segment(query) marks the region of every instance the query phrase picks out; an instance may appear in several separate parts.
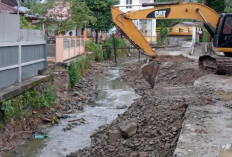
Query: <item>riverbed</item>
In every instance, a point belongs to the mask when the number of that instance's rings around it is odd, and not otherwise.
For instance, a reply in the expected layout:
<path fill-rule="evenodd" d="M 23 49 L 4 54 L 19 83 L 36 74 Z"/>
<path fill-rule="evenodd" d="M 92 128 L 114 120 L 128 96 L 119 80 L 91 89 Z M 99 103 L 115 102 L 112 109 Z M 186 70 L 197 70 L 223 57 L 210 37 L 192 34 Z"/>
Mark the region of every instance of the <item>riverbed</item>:
<path fill-rule="evenodd" d="M 54 156 L 59 157 L 64 156 L 79 149 L 81 149 L 87 146 L 90 146 L 91 142 L 90 136 L 101 126 L 106 124 L 110 124 L 113 120 L 117 118 L 118 114 L 124 113 L 127 109 L 134 101 L 134 99 L 140 97 L 135 93 L 133 88 L 120 79 L 121 69 L 123 67 L 110 67 L 104 76 L 94 80 L 94 89 L 98 92 L 98 96 L 94 103 L 89 104 L 85 104 L 83 112 L 68 115 L 71 118 L 62 119 L 58 125 L 50 127 L 41 131 L 49 137 L 45 139 L 32 139 L 24 143 L 8 153 L 7 157 L 17 156 L 18 157 L 29 157 L 33 156 L 38 157 L 50 157 Z M 73 126 L 71 130 L 64 130 L 71 120 L 84 119 L 86 124 L 80 124 Z"/>

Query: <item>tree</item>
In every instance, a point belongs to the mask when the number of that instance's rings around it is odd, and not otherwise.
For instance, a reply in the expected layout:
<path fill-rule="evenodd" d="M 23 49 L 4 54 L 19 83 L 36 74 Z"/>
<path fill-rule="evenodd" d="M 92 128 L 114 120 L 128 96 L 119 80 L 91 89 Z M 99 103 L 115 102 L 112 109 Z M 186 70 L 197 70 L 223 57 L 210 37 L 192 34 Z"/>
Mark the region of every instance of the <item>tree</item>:
<path fill-rule="evenodd" d="M 93 23 L 94 22 L 89 23 L 88 27 L 92 28 L 96 33 L 96 44 L 98 41 L 98 32 L 101 31 L 107 31 L 111 29 L 114 25 L 112 20 L 111 11 L 111 5 L 114 5 L 118 3 L 114 0 L 81 0 L 84 1 L 89 8 L 92 12 L 92 14 L 97 20 Z"/>
<path fill-rule="evenodd" d="M 67 33 L 65 32 L 71 30 L 72 30 L 76 28 L 80 28 L 83 27 L 84 23 L 87 21 L 94 23 L 94 19 L 91 15 L 90 17 L 91 12 L 85 3 L 79 0 L 66 0 L 57 2 L 54 0 L 50 0 L 46 3 L 43 3 L 35 5 L 32 9 L 32 13 L 37 14 L 41 17 L 41 21 L 50 29 L 61 32 L 63 34 Z"/>
<path fill-rule="evenodd" d="M 33 5 L 36 4 L 36 0 L 25 0 L 25 1 L 21 3 L 21 5 L 27 8 L 32 9 Z"/>
<path fill-rule="evenodd" d="M 226 5 L 225 0 L 206 0 L 206 5 L 210 7 L 211 8 L 213 8 L 216 12 L 220 13 L 224 12 Z"/>

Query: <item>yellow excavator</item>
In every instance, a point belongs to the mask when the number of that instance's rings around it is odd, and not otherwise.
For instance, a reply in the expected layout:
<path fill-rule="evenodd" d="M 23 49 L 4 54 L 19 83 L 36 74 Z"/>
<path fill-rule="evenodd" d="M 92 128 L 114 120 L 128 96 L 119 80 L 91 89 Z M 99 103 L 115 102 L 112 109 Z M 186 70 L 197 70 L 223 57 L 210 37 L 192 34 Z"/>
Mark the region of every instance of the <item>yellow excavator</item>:
<path fill-rule="evenodd" d="M 224 13 L 219 15 L 215 10 L 204 5 L 195 3 L 173 2 L 157 2 L 155 3 L 148 3 L 142 4 L 143 7 L 150 6 L 154 6 L 154 8 L 136 11 L 132 11 L 125 13 L 120 10 L 116 7 L 112 5 L 111 9 L 113 20 L 115 24 L 121 31 L 124 36 L 137 48 L 145 55 L 151 57 L 152 59 L 149 63 L 142 67 L 142 71 L 143 75 L 150 85 L 154 88 L 155 79 L 159 69 L 159 60 L 157 55 L 141 33 L 137 28 L 133 22 L 133 20 L 142 19 L 192 19 L 203 22 L 205 27 L 211 36 L 212 41 L 213 39 L 212 49 L 214 50 L 207 54 L 199 57 L 199 65 L 201 68 L 214 70 L 216 73 L 223 74 L 232 74 L 232 13 Z M 224 56 L 215 55 L 217 54 L 213 52 L 224 52 Z"/>

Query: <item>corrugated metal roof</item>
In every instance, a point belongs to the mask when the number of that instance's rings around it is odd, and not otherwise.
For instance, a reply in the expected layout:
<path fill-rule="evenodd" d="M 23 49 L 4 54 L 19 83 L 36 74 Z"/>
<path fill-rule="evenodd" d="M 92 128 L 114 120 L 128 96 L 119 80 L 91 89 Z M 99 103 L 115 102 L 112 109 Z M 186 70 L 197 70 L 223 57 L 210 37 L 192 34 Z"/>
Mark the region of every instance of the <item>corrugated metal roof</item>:
<path fill-rule="evenodd" d="M 7 5 L 3 3 L 0 3 L 0 12 L 9 13 L 17 13 L 17 9 L 14 9 L 14 8 Z"/>
<path fill-rule="evenodd" d="M 7 5 L 12 7 L 17 6 L 17 1 L 15 0 L 1 0 L 1 2 Z"/>
<path fill-rule="evenodd" d="M 19 11 L 20 11 L 24 13 L 26 13 L 30 11 L 31 10 L 25 7 L 21 6 L 19 7 Z M 13 8 L 17 10 L 17 6 L 16 6 Z"/>

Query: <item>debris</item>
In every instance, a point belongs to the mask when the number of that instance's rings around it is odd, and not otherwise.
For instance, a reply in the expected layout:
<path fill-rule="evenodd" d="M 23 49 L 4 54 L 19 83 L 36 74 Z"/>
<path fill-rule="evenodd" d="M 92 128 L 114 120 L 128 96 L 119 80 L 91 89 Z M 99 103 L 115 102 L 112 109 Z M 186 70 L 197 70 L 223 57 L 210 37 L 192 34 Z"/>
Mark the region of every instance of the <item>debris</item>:
<path fill-rule="evenodd" d="M 50 137 L 47 135 L 41 135 L 33 134 L 33 137 L 36 139 L 42 139 Z"/>
<path fill-rule="evenodd" d="M 128 120 L 129 121 L 122 122 L 124 123 L 119 124 L 119 127 L 122 132 L 123 136 L 126 136 L 124 137 L 128 138 L 134 135 L 135 133 L 136 135 L 137 127 L 137 122 Z"/>
<path fill-rule="evenodd" d="M 122 135 L 120 130 L 109 130 L 109 138 L 110 144 L 114 144 L 114 143 L 118 141 L 116 140 L 123 139 Z"/>
<path fill-rule="evenodd" d="M 207 89 L 200 87 L 193 87 L 194 80 L 202 76 L 207 74 L 206 72 L 199 70 L 196 63 L 183 56 L 160 56 L 161 63 L 158 75 L 155 89 L 146 88 L 148 87 L 147 82 L 143 79 L 141 70 L 139 65 L 132 65 L 124 70 L 125 75 L 121 78 L 125 81 L 132 84 L 135 88 L 137 93 L 143 96 L 139 99 L 138 99 L 129 107 L 127 111 L 119 115 L 117 119 L 115 120 L 103 130 L 97 131 L 91 135 L 91 147 L 87 147 L 67 156 L 70 157 L 82 156 L 86 157 L 97 156 L 100 151 L 104 150 L 105 156 L 112 156 L 119 157 L 123 156 L 134 157 L 163 157 L 172 156 L 178 140 L 187 106 L 190 104 L 207 105 L 207 100 L 211 99 L 214 92 L 212 89 Z"/>
<path fill-rule="evenodd" d="M 81 122 L 79 123 L 85 124 L 86 122 L 84 118 L 80 118 L 82 119 L 70 120 L 67 122 Z"/>
<path fill-rule="evenodd" d="M 44 122 L 51 123 L 51 119 L 44 117 L 42 118 Z"/>
<path fill-rule="evenodd" d="M 80 118 L 82 119 L 71 120 L 67 121 L 70 123 L 66 126 L 68 127 L 63 128 L 62 131 L 66 131 L 70 130 L 76 126 L 83 124 L 87 123 L 86 122 L 84 118 Z"/>
<path fill-rule="evenodd" d="M 32 132 L 33 138 L 37 139 L 41 139 L 48 138 L 51 137 L 47 135 L 43 132 Z"/>

